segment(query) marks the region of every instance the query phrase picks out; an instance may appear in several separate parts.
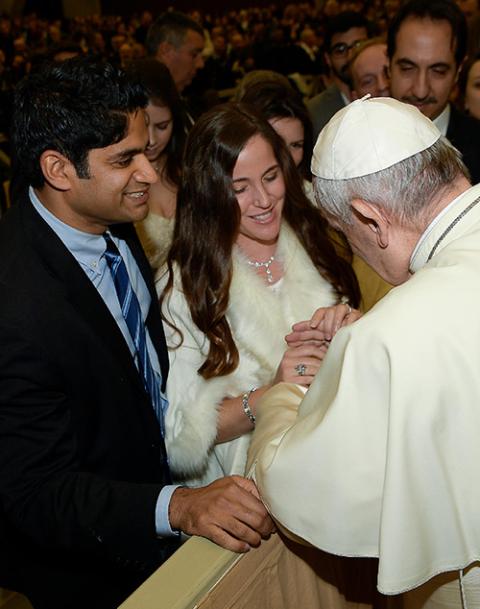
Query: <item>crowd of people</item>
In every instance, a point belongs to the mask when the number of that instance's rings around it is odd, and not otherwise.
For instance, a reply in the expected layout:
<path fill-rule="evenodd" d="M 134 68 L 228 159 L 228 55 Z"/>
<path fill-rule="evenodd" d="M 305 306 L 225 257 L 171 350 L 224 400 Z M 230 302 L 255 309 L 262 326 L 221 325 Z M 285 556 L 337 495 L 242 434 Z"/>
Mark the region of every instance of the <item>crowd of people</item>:
<path fill-rule="evenodd" d="M 201 535 L 240 553 L 256 546 L 275 530 L 271 514 L 283 529 L 337 555 L 378 557 L 380 590 L 390 595 L 420 589 L 420 595 L 405 595 L 405 607 L 432 609 L 458 584 L 479 602 L 478 533 L 475 498 L 466 500 L 480 457 L 472 430 L 479 426 L 475 344 L 480 334 L 473 306 L 480 283 L 476 276 L 480 161 L 480 62 L 474 48 L 477 8 L 450 0 L 409 0 L 405 3 L 328 0 L 320 11 L 307 4 L 232 11 L 217 17 L 168 11 L 155 18 L 148 12 L 128 20 L 109 16 L 47 23 L 35 16 L 0 19 L 2 82 L 5 158 L 12 157 L 10 209 L 0 223 L 0 282 L 6 296 L 0 303 L 0 544 L 0 583 L 25 593 L 36 609 L 93 606 L 89 591 L 95 586 L 98 609 L 114 608 L 178 547 L 182 535 Z M 432 522 L 422 523 L 423 508 L 434 509 L 437 494 L 443 503 Z M 406 535 L 400 552 L 394 522 L 404 516 Z M 338 573 L 337 601 L 349 595 Z M 448 609 L 467 605 L 458 593 Z M 459 426 L 448 406 L 453 402 L 462 420 Z M 443 572 L 453 573 L 452 581 L 434 579 Z M 434 581 L 426 597 L 422 585 Z"/>
<path fill-rule="evenodd" d="M 312 109 L 318 104 L 338 110 L 344 102 L 368 92 L 382 95 L 389 91 L 387 75 L 378 71 L 379 60 L 372 59 L 376 77 L 382 81 L 374 87 L 362 85 L 355 74 L 347 71 L 347 63 L 353 67 L 350 55 L 358 41 L 378 35 L 379 43 L 386 38 L 388 29 L 400 6 L 400 1 L 356 0 L 348 2 L 329 0 L 319 9 L 308 3 L 230 11 L 215 15 L 193 11 L 188 15 L 197 25 L 195 32 L 202 38 L 196 40 L 196 61 L 188 73 L 178 75 L 184 82 L 176 81 L 177 88 L 189 101 L 191 114 L 195 118 L 215 104 L 232 98 L 235 89 L 245 75 L 258 70 L 270 70 L 288 77 Z M 0 166 L 2 182 L 10 177 L 2 154 L 11 155 L 8 138 L 14 88 L 21 78 L 47 60 L 59 60 L 78 55 L 87 55 L 101 58 L 123 68 L 134 62 L 147 57 L 163 59 L 153 36 L 147 37 L 155 20 L 150 11 L 144 11 L 129 18 L 109 15 L 50 20 L 32 14 L 12 17 L 5 15 L 0 17 Z M 459 108 L 476 117 L 480 118 L 475 83 L 475 63 L 480 44 L 480 16 L 475 0 L 459 3 L 466 16 L 469 29 L 468 44 L 468 65 L 463 66 L 458 83 L 449 93 Z M 314 140 L 327 119 L 321 113 L 312 111 Z M 370 55 L 381 52 L 378 48 L 367 51 Z M 338 32 L 345 34 L 337 45 Z M 341 21 L 346 14 L 351 24 Z M 363 82 L 371 80 L 370 70 Z"/>

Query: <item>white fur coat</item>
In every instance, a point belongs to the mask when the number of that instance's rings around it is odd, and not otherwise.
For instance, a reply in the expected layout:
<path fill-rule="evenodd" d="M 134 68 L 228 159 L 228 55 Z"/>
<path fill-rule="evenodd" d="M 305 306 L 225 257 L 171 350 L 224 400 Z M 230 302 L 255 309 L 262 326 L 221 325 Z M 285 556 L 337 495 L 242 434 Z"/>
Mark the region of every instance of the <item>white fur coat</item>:
<path fill-rule="evenodd" d="M 171 218 L 166 218 L 154 212 L 150 212 L 144 220 L 136 224 L 136 230 L 148 259 L 153 269 L 159 269 L 166 260 L 171 243 L 174 225 L 174 220 Z"/>
<path fill-rule="evenodd" d="M 294 322 L 309 319 L 316 308 L 334 304 L 337 298 L 330 284 L 321 277 L 288 225 L 282 225 L 276 257 L 284 266 L 284 276 L 279 285 L 273 288 L 265 284 L 237 248 L 234 254 L 234 266 L 227 317 L 240 356 L 238 368 L 229 375 L 206 380 L 196 373 L 208 354 L 208 341 L 194 324 L 181 289 L 180 278 L 176 276 L 174 289 L 163 306 L 163 314 L 183 333 L 183 342 L 177 350 L 173 347 L 179 343 L 178 334 L 166 325 L 167 342 L 169 346 L 170 370 L 167 386 L 169 407 L 166 418 L 166 442 L 172 470 L 176 478 L 185 480 L 190 484 L 205 484 L 226 474 L 243 474 L 250 435 L 214 446 L 217 429 L 218 408 L 225 397 L 235 397 L 255 386 L 259 387 L 272 381 L 286 347 L 284 339 Z M 157 287 L 160 293 L 165 283 L 165 276 L 160 272 Z"/>

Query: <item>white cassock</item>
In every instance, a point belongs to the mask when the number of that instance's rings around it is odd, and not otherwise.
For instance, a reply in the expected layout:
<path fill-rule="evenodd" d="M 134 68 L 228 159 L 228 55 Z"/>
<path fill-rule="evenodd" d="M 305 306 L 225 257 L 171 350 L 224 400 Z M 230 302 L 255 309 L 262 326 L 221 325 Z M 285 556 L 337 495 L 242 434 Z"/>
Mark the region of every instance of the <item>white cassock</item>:
<path fill-rule="evenodd" d="M 322 366 L 306 397 L 297 385 L 281 384 L 269 391 L 261 402 L 249 458 L 250 468 L 263 500 L 277 521 L 289 532 L 332 554 L 379 558 L 378 587 L 382 593 L 394 594 L 415 588 L 437 574 L 460 569 L 480 559 L 480 186 L 475 186 L 452 202 L 424 233 L 411 259 L 412 278 L 392 291 L 358 322 L 341 330 L 334 339 Z"/>

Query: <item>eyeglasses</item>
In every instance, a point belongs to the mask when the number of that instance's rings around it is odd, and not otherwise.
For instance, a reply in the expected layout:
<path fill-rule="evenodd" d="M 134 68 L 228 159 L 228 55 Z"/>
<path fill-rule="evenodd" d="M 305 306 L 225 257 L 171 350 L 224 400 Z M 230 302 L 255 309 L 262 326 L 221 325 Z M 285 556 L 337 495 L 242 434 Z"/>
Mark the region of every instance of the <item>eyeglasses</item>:
<path fill-rule="evenodd" d="M 346 43 L 338 43 L 333 46 L 330 51 L 331 55 L 338 57 L 343 57 L 347 55 L 349 51 L 354 49 L 358 47 L 365 39 L 355 40 L 350 46 Z"/>

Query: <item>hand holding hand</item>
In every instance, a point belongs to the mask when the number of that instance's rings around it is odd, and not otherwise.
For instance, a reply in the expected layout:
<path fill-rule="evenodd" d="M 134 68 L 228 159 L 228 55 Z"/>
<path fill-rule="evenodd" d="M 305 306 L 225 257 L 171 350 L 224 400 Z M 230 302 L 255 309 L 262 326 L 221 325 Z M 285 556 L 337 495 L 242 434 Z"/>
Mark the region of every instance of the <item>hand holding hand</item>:
<path fill-rule="evenodd" d="M 259 545 L 262 538 L 266 539 L 275 529 L 274 524 L 259 497 L 255 484 L 250 480 L 237 476 L 229 476 L 215 481 L 207 486 L 198 488 L 179 487 L 172 495 L 169 510 L 171 528 L 179 529 L 188 534 L 206 537 L 224 548 L 237 552 L 246 552 L 251 548 Z"/>
<path fill-rule="evenodd" d="M 357 310 L 352 308 L 347 304 L 341 304 L 330 307 L 326 307 L 317 309 L 310 320 L 302 321 L 293 325 L 291 334 L 286 336 L 286 341 L 289 346 L 298 346 L 305 343 L 322 344 L 328 344 L 336 333 L 340 328 L 354 322 L 361 317 L 361 313 Z"/>

